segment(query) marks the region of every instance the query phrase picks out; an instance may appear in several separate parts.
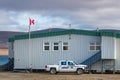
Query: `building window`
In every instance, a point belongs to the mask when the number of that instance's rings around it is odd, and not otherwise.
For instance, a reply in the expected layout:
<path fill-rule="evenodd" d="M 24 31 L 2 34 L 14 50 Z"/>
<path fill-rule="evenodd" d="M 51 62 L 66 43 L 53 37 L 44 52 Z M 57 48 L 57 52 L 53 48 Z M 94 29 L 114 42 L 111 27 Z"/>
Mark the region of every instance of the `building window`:
<path fill-rule="evenodd" d="M 95 50 L 95 46 L 90 46 L 90 50 Z"/>
<path fill-rule="evenodd" d="M 101 48 L 100 43 L 98 42 L 96 42 L 96 50 L 100 50 Z"/>
<path fill-rule="evenodd" d="M 90 47 L 89 47 L 91 51 L 94 50 L 98 51 L 96 50 L 100 50 L 101 47 L 99 42 L 90 42 Z"/>
<path fill-rule="evenodd" d="M 53 46 L 54 50 L 59 50 L 59 44 L 60 43 L 56 42 L 54 44 L 54 48 Z"/>
<path fill-rule="evenodd" d="M 94 42 L 90 42 L 90 50 L 95 50 L 95 43 Z"/>
<path fill-rule="evenodd" d="M 68 50 L 68 42 L 63 42 L 63 50 Z"/>
<path fill-rule="evenodd" d="M 44 48 L 45 52 L 46 50 L 50 50 L 50 43 L 49 42 L 45 42 L 44 44 Z"/>

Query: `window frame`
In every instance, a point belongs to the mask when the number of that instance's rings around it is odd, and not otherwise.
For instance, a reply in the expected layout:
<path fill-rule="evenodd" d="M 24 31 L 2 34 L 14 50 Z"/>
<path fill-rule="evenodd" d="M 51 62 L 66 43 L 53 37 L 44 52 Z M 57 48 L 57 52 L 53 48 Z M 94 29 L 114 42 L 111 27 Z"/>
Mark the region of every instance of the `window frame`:
<path fill-rule="evenodd" d="M 50 42 L 44 42 L 43 45 L 43 51 L 50 51 L 50 46 Z M 45 47 L 49 47 L 49 50 L 46 50 Z M 46 43 L 49 43 L 48 45 L 44 44 Z"/>
<path fill-rule="evenodd" d="M 60 42 L 53 42 L 53 51 L 60 51 L 59 50 L 59 43 Z M 57 47 L 58 49 L 56 50 L 55 47 Z M 58 44 L 56 45 L 55 43 L 56 43 Z"/>
<path fill-rule="evenodd" d="M 95 47 L 95 42 L 90 42 L 89 45 L 89 50 L 92 51 L 95 51 Z M 93 50 L 91 50 L 91 49 L 92 45 L 94 48 Z"/>
<path fill-rule="evenodd" d="M 101 47 L 100 42 L 96 42 L 95 45 L 95 50 L 98 51 L 100 51 L 101 49 Z M 97 49 L 96 47 L 100 47 L 100 49 L 98 50 Z"/>
<path fill-rule="evenodd" d="M 89 49 L 90 51 L 100 51 L 101 49 L 101 47 L 100 42 L 90 42 L 89 45 Z M 93 45 L 94 49 L 95 50 L 91 50 L 90 46 L 91 48 Z M 97 49 L 96 47 L 100 47 L 100 49 L 98 50 Z M 94 44 L 91 44 L 92 43 Z M 99 44 L 98 45 L 98 43 L 99 43 Z"/>
<path fill-rule="evenodd" d="M 68 42 L 63 42 L 62 45 L 62 51 L 69 51 L 67 50 L 69 50 L 69 46 Z M 64 49 L 64 47 L 67 47 L 67 49 L 65 50 Z M 63 44 L 66 43 L 68 44 Z"/>

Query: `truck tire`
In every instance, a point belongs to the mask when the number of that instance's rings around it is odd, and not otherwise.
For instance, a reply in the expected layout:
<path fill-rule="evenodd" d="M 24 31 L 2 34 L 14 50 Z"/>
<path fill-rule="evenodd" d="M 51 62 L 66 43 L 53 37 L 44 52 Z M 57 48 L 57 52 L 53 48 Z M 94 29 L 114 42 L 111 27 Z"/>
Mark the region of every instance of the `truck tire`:
<path fill-rule="evenodd" d="M 78 75 L 84 74 L 83 73 L 83 69 L 77 69 L 77 71 L 76 71 Z"/>
<path fill-rule="evenodd" d="M 55 68 L 52 68 L 50 71 L 51 74 L 56 74 L 57 72 Z"/>

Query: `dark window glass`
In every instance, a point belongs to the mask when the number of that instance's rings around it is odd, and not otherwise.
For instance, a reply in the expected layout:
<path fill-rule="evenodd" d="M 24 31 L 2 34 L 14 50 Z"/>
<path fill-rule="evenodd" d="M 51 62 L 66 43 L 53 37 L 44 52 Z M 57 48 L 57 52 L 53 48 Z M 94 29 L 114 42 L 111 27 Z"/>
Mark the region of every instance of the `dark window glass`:
<path fill-rule="evenodd" d="M 100 50 L 100 46 L 96 46 L 96 50 Z"/>
<path fill-rule="evenodd" d="M 50 47 L 49 44 L 50 46 L 49 42 L 45 42 L 44 45 L 44 50 L 50 50 Z"/>
<path fill-rule="evenodd" d="M 66 65 L 66 62 L 64 61 L 60 63 L 62 64 L 60 65 Z"/>
<path fill-rule="evenodd" d="M 63 50 L 68 50 L 68 46 L 63 46 Z"/>
<path fill-rule="evenodd" d="M 68 65 L 74 65 L 73 62 L 68 62 Z"/>
<path fill-rule="evenodd" d="M 59 50 L 59 46 L 58 42 L 55 42 L 54 45 L 54 50 Z"/>
<path fill-rule="evenodd" d="M 49 46 L 45 46 L 44 50 L 45 48 L 45 50 L 49 50 Z"/>
<path fill-rule="evenodd" d="M 58 46 L 54 46 L 54 50 L 58 50 Z"/>
<path fill-rule="evenodd" d="M 63 50 L 68 50 L 68 42 L 63 42 Z"/>
<path fill-rule="evenodd" d="M 90 50 L 95 50 L 95 46 L 90 46 Z"/>

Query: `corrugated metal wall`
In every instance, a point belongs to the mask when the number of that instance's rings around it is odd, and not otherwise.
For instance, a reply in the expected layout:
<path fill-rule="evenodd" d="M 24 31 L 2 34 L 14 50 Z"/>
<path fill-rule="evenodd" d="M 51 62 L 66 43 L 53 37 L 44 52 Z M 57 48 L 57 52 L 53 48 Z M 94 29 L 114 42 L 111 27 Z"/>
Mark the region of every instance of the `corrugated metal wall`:
<path fill-rule="evenodd" d="M 70 35 L 72 36 L 66 35 L 63 35 L 59 36 L 49 37 L 39 38 L 31 39 L 31 44 L 30 42 L 31 47 L 30 54 L 31 52 L 30 56 L 28 52 L 29 45 L 28 47 L 28 42 L 27 38 L 26 40 L 16 40 L 15 43 L 14 47 L 15 45 L 14 51 L 15 49 L 15 56 L 14 54 L 15 60 L 15 67 L 13 68 L 22 69 L 29 68 L 30 66 L 34 69 L 44 69 L 44 66 L 47 64 L 53 64 L 58 63 L 59 60 L 66 59 L 72 60 L 78 63 L 81 63 L 83 61 L 96 53 L 96 51 L 90 51 L 89 48 L 90 42 L 101 42 L 100 39 L 101 41 L 100 37 L 96 36 L 77 35 Z M 60 50 L 56 51 L 53 51 L 52 49 L 49 51 L 44 51 L 43 48 L 43 43 L 46 42 L 50 42 L 51 47 L 52 46 L 54 42 L 59 42 L 59 46 Z M 62 51 L 62 43 L 64 42 L 68 42 L 69 46 L 69 50 L 67 51 Z M 71 38 L 71 39 L 68 38 L 72 37 Z"/>
<path fill-rule="evenodd" d="M 92 65 L 92 69 L 90 70 L 97 70 L 98 72 L 102 72 L 102 68 L 103 68 L 103 72 L 105 72 L 105 70 L 114 70 L 114 60 L 110 59 L 106 59 L 102 60 L 103 62 L 100 61 Z"/>
<path fill-rule="evenodd" d="M 116 38 L 116 55 L 115 64 L 115 68 L 116 70 L 120 70 L 120 38 Z"/>
<path fill-rule="evenodd" d="M 29 48 L 28 44 L 28 40 L 18 40 L 20 41 L 15 41 L 14 44 L 14 68 L 21 69 L 25 69 L 29 67 L 29 61 L 28 57 L 29 59 L 28 46 Z"/>
<path fill-rule="evenodd" d="M 101 39 L 102 43 L 101 44 L 102 48 L 101 46 L 102 55 L 102 59 L 116 59 L 116 49 L 115 51 L 116 45 L 115 46 L 116 40 L 116 38 L 112 37 L 102 36 L 102 41 Z"/>
<path fill-rule="evenodd" d="M 90 42 L 100 42 L 102 47 L 101 46 L 102 59 L 115 59 L 115 68 L 116 70 L 120 70 L 120 39 L 118 38 L 103 36 L 102 37 L 96 36 L 77 35 L 70 35 L 72 36 L 67 35 L 63 35 L 61 36 L 57 36 L 49 37 L 39 38 L 31 39 L 31 41 L 30 46 L 31 44 L 30 56 L 28 50 L 29 46 L 28 43 L 29 45 L 28 39 L 22 40 L 16 40 L 14 46 L 14 54 L 15 52 L 14 59 L 15 64 L 14 68 L 17 69 L 23 69 L 30 68 L 30 67 L 34 69 L 44 69 L 44 66 L 47 64 L 54 64 L 58 63 L 59 60 L 66 59 L 72 60 L 76 62 L 76 63 L 80 63 L 96 53 L 96 51 L 90 51 L 89 48 Z M 54 41 L 55 42 L 59 42 L 59 48 L 61 48 L 57 51 L 53 51 L 52 48 L 54 47 L 51 47 L 51 50 L 49 51 L 44 51 L 43 48 L 43 43 L 46 42 L 50 42 L 50 45 L 53 46 Z M 98 62 L 92 66 L 92 70 L 101 70 L 101 62 Z M 68 42 L 69 46 L 69 50 L 67 51 L 63 51 L 62 48 L 62 43 L 64 42 Z M 10 53 L 13 53 L 12 47 L 12 43 L 9 43 L 9 56 L 12 57 L 13 57 L 13 54 Z M 106 60 L 106 65 L 109 64 L 113 64 L 110 60 Z M 68 38 L 72 37 L 71 38 L 71 39 Z"/>

